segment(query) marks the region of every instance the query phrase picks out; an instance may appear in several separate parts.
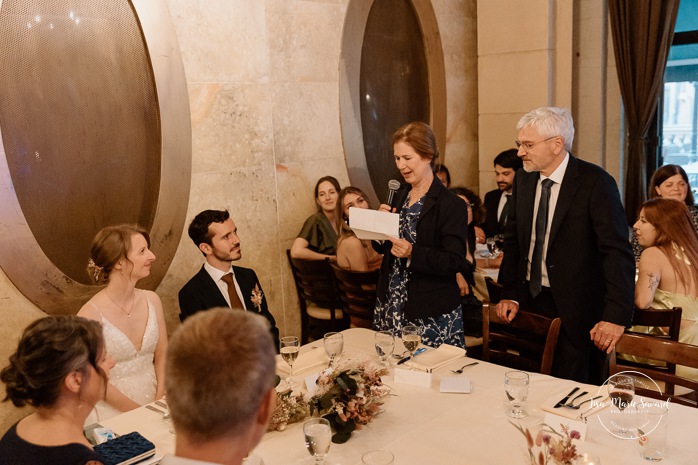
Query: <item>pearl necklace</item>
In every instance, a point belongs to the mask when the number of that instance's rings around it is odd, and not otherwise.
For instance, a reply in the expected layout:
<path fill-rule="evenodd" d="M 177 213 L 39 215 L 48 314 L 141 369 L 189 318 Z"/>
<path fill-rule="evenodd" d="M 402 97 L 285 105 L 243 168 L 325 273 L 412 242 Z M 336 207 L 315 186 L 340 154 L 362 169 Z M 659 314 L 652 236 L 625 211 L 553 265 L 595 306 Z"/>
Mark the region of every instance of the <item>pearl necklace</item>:
<path fill-rule="evenodd" d="M 135 292 L 134 292 L 131 303 L 130 307 L 130 311 L 127 312 L 124 308 L 115 301 L 111 297 L 105 289 L 105 293 L 110 301 L 115 305 L 129 318 L 131 317 L 131 313 L 133 312 L 133 308 L 135 303 Z"/>

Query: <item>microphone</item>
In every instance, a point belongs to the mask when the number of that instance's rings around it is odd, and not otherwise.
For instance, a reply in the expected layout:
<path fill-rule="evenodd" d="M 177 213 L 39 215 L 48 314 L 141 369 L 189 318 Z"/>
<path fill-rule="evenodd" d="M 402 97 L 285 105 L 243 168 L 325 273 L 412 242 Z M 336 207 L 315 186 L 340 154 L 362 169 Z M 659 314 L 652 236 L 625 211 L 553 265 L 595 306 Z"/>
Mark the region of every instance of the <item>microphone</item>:
<path fill-rule="evenodd" d="M 391 210 L 394 206 L 393 203 L 395 194 L 400 187 L 400 182 L 396 180 L 393 179 L 388 182 L 388 187 L 389 191 L 388 192 L 386 204 L 388 204 L 391 208 Z"/>

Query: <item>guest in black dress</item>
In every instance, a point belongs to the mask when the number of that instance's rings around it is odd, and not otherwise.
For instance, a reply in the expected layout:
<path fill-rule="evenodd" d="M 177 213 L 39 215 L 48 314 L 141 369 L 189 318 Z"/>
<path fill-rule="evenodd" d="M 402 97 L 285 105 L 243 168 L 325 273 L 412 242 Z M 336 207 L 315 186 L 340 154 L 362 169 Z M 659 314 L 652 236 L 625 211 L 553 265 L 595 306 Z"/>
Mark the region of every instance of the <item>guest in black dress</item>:
<path fill-rule="evenodd" d="M 5 401 L 9 400 L 17 407 L 31 405 L 37 410 L 12 426 L 0 441 L 0 465 L 31 465 L 35 464 L 68 465 L 102 465 L 102 459 L 93 449 L 83 434 L 83 423 L 98 401 L 105 398 L 109 372 L 115 362 L 106 352 L 100 322 L 73 316 L 50 316 L 34 322 L 25 329 L 16 351 L 10 358 L 10 364 L 0 372 L 0 379 L 7 386 Z"/>
<path fill-rule="evenodd" d="M 384 254 L 379 282 L 374 320 L 374 329 L 400 332 L 404 324 L 416 324 L 422 328 L 422 342 L 436 348 L 443 343 L 465 347 L 460 291 L 455 275 L 463 269 L 467 250 L 467 208 L 464 202 L 446 188 L 432 171 L 438 152 L 434 135 L 430 127 L 422 122 L 414 122 L 401 127 L 393 136 L 394 156 L 396 164 L 407 183 L 396 193 L 393 211 L 400 214 L 400 237 L 375 245 L 377 251 Z M 379 210 L 390 211 L 392 206 L 382 204 Z"/>

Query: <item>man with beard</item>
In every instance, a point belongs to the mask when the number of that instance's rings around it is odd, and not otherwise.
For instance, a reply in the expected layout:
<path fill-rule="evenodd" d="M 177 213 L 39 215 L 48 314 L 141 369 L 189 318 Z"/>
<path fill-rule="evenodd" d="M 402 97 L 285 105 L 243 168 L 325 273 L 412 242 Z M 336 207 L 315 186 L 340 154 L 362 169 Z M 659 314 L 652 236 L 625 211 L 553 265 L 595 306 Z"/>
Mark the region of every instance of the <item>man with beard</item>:
<path fill-rule="evenodd" d="M 241 247 L 236 225 L 230 217 L 228 211 L 206 210 L 197 215 L 190 224 L 188 231 L 190 237 L 205 256 L 205 262 L 199 272 L 186 283 L 179 293 L 180 317 L 181 321 L 200 311 L 218 307 L 226 307 L 254 312 L 264 316 L 270 324 L 270 330 L 278 352 L 279 334 L 274 318 L 268 309 L 266 297 L 255 272 L 251 269 L 232 265 L 232 262 L 241 259 Z"/>
<path fill-rule="evenodd" d="M 482 227 L 487 237 L 492 237 L 498 234 L 503 234 L 505 225 L 509 210 L 509 201 L 512 191 L 515 173 L 523 166 L 522 160 L 517 156 L 517 149 L 509 149 L 498 154 L 494 160 L 495 175 L 498 188 L 487 193 L 484 198 L 484 203 L 486 211 L 486 217 Z"/>

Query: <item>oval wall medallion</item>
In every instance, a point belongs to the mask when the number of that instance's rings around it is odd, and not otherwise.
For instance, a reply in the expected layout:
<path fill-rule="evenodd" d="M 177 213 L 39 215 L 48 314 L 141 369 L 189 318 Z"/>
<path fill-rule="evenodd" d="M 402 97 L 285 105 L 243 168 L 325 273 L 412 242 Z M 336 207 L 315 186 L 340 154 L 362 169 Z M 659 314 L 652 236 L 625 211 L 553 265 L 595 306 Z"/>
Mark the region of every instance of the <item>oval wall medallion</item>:
<path fill-rule="evenodd" d="M 69 0 L 4 0 L 0 1 L 0 141 L 0 266 L 17 288 L 38 307 L 48 313 L 72 314 L 99 289 L 90 282 L 85 270 L 92 238 L 102 226 L 120 223 L 138 223 L 150 231 L 153 251 L 157 257 L 149 278 L 138 285 L 153 290 L 163 278 L 178 246 L 186 215 L 191 174 L 191 135 L 188 96 L 179 48 L 165 0 Z"/>
<path fill-rule="evenodd" d="M 388 180 L 395 179 L 405 182 L 394 164 L 391 136 L 398 127 L 412 121 L 424 121 L 432 126 L 441 152 L 445 147 L 446 117 L 446 92 L 444 64 L 438 25 L 430 0 L 372 0 L 366 1 L 351 1 L 348 6 L 342 40 L 342 56 L 340 62 L 340 107 L 344 147 L 351 184 L 363 188 L 374 200 L 385 202 Z"/>

